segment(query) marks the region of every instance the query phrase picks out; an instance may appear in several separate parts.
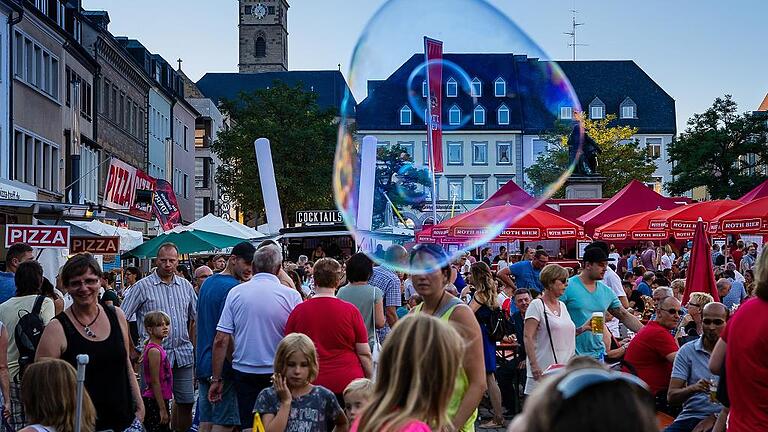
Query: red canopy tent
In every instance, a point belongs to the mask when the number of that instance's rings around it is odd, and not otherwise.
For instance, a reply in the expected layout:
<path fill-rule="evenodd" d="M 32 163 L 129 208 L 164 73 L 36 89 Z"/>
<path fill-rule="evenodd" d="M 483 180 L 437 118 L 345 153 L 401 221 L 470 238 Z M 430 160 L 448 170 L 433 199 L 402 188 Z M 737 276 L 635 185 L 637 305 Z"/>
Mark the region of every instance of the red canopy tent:
<path fill-rule="evenodd" d="M 621 241 L 622 240 L 665 240 L 668 236 L 666 229 L 666 220 L 669 210 L 656 209 L 625 216 L 596 228 L 594 233 L 596 239 Z"/>
<path fill-rule="evenodd" d="M 722 233 L 768 233 L 768 196 L 750 201 L 720 215 L 709 224 L 709 234 Z"/>
<path fill-rule="evenodd" d="M 752 201 L 759 198 L 768 197 L 768 179 L 744 195 L 738 201 L 745 203 Z"/>
<path fill-rule="evenodd" d="M 704 227 L 704 222 L 698 222 L 695 231 L 693 243 L 693 247 L 690 253 L 690 259 L 688 268 L 686 272 L 686 279 L 685 289 L 682 301 L 683 306 L 687 304 L 691 293 L 696 292 L 704 292 L 710 294 L 716 302 L 720 301 L 713 272 L 709 238 Z"/>
<path fill-rule="evenodd" d="M 490 207 L 501 206 L 507 204 L 523 207 L 528 207 L 534 204 L 536 200 L 512 180 L 510 180 L 501 187 L 492 195 L 477 207 L 476 210 Z"/>
<path fill-rule="evenodd" d="M 450 220 L 447 234 L 453 238 L 462 238 L 470 241 L 489 235 L 489 230 L 500 227 L 500 232 L 491 241 L 533 240 L 554 239 L 573 239 L 585 237 L 582 227 L 575 223 L 553 213 L 535 209 L 527 209 L 517 206 L 505 205 L 479 209 Z"/>
<path fill-rule="evenodd" d="M 626 186 L 610 199 L 598 207 L 578 218 L 577 222 L 583 224 L 585 230 L 588 235 L 592 234 L 597 227 L 616 220 L 621 217 L 645 211 L 649 211 L 659 208 L 667 210 L 678 207 L 678 204 L 672 199 L 663 196 L 657 193 L 639 181 L 633 180 Z"/>
<path fill-rule="evenodd" d="M 720 215 L 741 205 L 740 201 L 730 200 L 714 200 L 701 202 L 679 207 L 668 212 L 667 227 L 671 234 L 680 239 L 689 239 L 693 238 L 698 219 L 703 220 L 706 231 L 710 222 Z"/>

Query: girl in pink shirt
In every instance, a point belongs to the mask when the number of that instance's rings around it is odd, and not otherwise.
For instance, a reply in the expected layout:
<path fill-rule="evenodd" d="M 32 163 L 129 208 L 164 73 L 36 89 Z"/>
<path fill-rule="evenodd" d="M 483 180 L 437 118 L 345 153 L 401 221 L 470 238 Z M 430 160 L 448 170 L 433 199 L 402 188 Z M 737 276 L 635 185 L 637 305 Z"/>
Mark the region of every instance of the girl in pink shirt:
<path fill-rule="evenodd" d="M 428 432 L 441 429 L 449 424 L 447 410 L 459 372 L 463 351 L 462 338 L 449 324 L 427 314 L 420 313 L 409 315 L 402 319 L 389 335 L 380 357 L 373 393 L 369 400 L 376 402 L 368 405 L 354 423 L 350 432 Z"/>
<path fill-rule="evenodd" d="M 169 403 L 173 396 L 173 383 L 170 363 L 162 346 L 162 342 L 169 334 L 171 318 L 163 311 L 154 311 L 147 314 L 144 318 L 144 325 L 149 337 L 143 351 L 142 364 L 143 382 L 147 384 L 147 388 L 142 394 L 146 411 L 144 426 L 148 432 L 170 432 L 169 421 Z"/>

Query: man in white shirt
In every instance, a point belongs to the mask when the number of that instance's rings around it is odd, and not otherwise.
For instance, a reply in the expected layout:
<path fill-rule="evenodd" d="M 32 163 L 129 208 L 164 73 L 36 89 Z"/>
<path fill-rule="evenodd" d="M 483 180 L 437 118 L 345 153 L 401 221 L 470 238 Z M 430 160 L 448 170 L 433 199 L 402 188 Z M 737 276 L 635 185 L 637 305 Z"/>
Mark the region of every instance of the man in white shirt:
<path fill-rule="evenodd" d="M 237 395 L 242 430 L 250 430 L 252 426 L 252 410 L 259 392 L 272 384 L 273 362 L 277 346 L 283 337 L 286 322 L 291 312 L 302 300 L 298 292 L 281 284 L 278 275 L 282 266 L 282 254 L 279 248 L 273 245 L 265 245 L 255 252 L 253 262 L 253 276 L 251 280 L 235 287 L 228 293 L 213 345 L 211 386 L 208 397 L 212 403 L 216 403 L 221 399 L 222 389 L 222 372 L 225 357 L 229 349 L 229 345 L 234 341 L 234 350 L 232 364 L 234 376 L 233 381 Z"/>

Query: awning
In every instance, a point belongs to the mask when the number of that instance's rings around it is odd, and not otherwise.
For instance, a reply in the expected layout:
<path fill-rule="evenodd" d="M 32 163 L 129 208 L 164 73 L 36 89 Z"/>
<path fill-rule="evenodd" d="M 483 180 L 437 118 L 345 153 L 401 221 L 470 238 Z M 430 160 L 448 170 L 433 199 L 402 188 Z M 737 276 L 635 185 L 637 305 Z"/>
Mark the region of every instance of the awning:
<path fill-rule="evenodd" d="M 16 200 L 0 199 L 0 207 L 17 208 L 32 208 L 37 205 L 38 207 L 38 213 L 57 213 L 66 211 L 71 214 L 76 215 L 83 216 L 90 206 L 79 204 L 67 203 L 44 201 Z"/>
<path fill-rule="evenodd" d="M 85 237 L 99 237 L 99 235 L 74 225 L 69 222 L 64 220 L 46 219 L 38 219 L 38 223 L 42 225 L 51 226 L 66 226 L 70 227 L 70 236 Z"/>

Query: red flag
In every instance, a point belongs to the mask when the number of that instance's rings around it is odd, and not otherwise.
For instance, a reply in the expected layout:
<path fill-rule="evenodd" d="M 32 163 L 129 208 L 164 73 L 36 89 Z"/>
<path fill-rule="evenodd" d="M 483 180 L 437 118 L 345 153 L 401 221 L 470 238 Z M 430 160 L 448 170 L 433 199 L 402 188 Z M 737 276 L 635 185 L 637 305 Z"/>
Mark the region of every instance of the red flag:
<path fill-rule="evenodd" d="M 442 89 L 442 41 L 436 40 L 424 37 L 428 89 L 430 120 L 428 124 L 431 149 L 432 160 L 433 162 L 432 167 L 435 173 L 439 173 L 443 172 L 442 129 L 441 107 Z"/>
<path fill-rule="evenodd" d="M 155 185 L 155 192 L 153 196 L 153 209 L 162 227 L 163 231 L 169 230 L 176 226 L 181 224 L 181 214 L 177 202 L 176 197 L 171 184 L 165 180 L 161 179 L 157 179 Z"/>
<path fill-rule="evenodd" d="M 682 301 L 683 306 L 687 304 L 691 293 L 696 292 L 704 292 L 710 294 L 716 302 L 720 301 L 714 277 L 710 243 L 709 238 L 704 227 L 704 223 L 700 218 L 696 225 L 693 241 L 693 247 L 690 253 L 688 268 L 686 272 L 686 279 L 685 289 Z"/>

